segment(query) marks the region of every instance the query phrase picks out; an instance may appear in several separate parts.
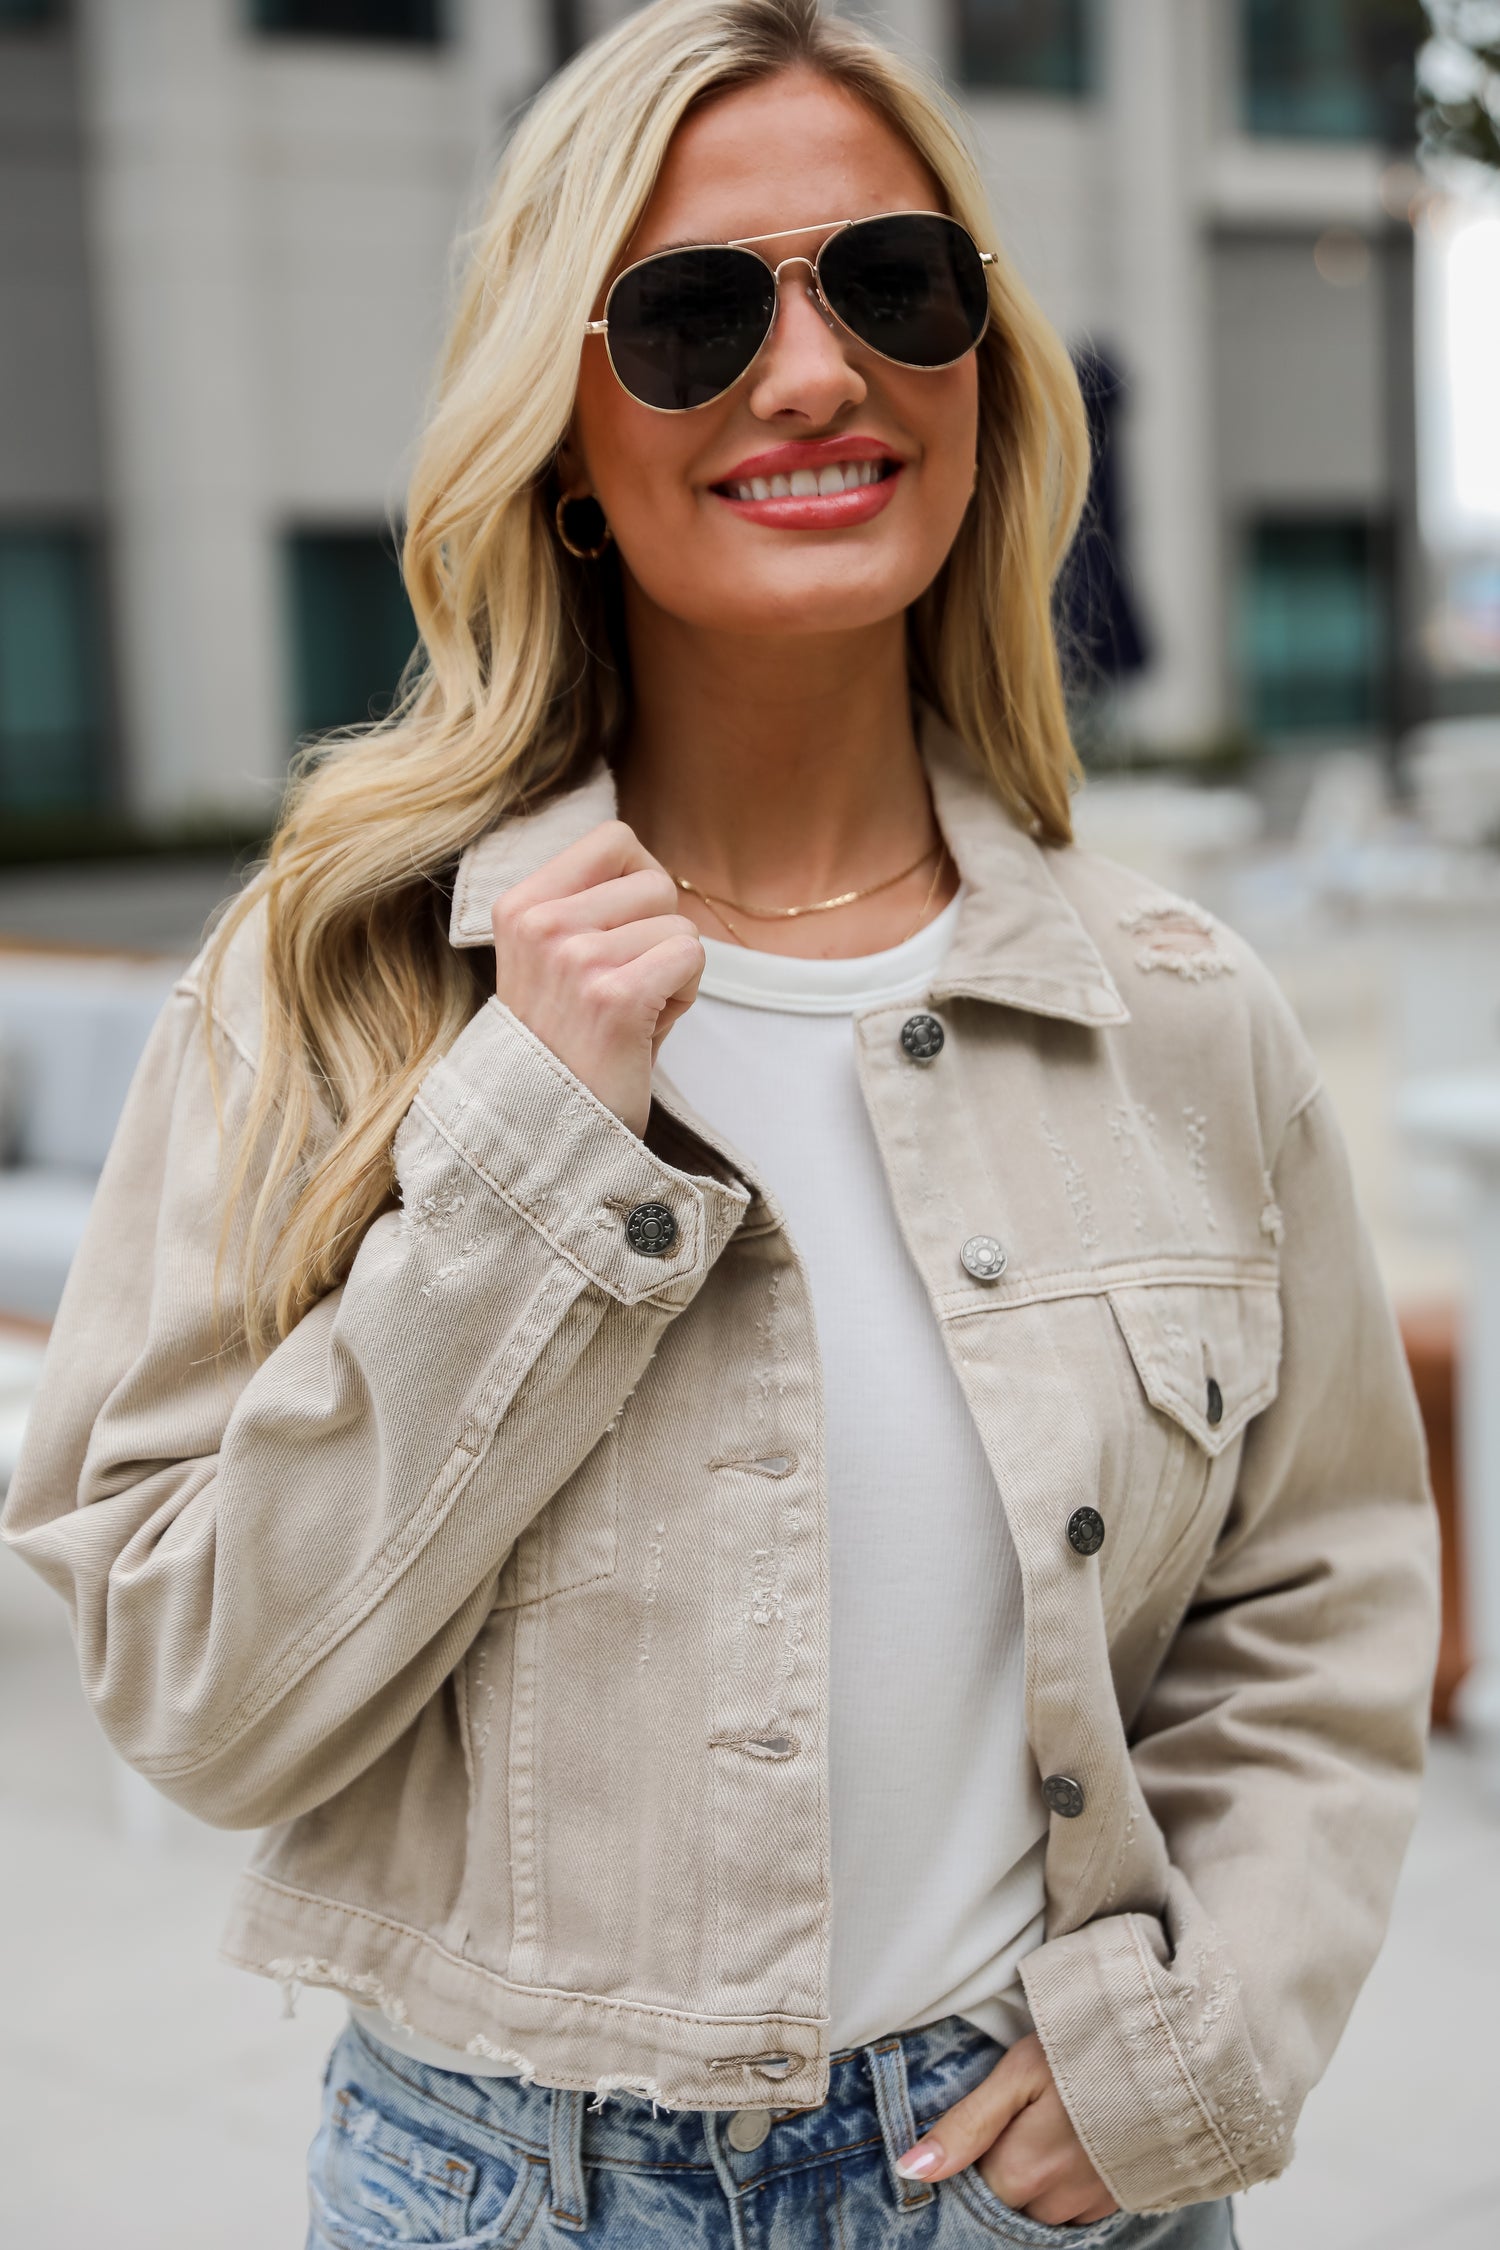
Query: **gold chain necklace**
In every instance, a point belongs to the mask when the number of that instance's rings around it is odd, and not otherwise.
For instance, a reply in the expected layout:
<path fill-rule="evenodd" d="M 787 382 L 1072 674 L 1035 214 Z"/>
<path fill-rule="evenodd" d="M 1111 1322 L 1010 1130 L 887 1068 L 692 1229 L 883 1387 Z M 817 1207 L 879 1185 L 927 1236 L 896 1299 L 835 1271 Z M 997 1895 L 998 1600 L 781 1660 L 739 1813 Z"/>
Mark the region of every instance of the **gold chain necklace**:
<path fill-rule="evenodd" d="M 928 912 L 947 858 L 946 842 L 941 839 L 897 873 L 874 884 L 802 906 L 758 909 L 724 894 L 710 894 L 681 875 L 672 874 L 677 886 L 707 903 L 734 940 L 743 946 L 747 943 L 722 909 L 726 904 L 757 919 L 793 918 L 834 909 L 884 890 L 905 879 L 936 853 L 936 862 L 928 890 L 915 922 L 898 944 L 916 934 Z"/>

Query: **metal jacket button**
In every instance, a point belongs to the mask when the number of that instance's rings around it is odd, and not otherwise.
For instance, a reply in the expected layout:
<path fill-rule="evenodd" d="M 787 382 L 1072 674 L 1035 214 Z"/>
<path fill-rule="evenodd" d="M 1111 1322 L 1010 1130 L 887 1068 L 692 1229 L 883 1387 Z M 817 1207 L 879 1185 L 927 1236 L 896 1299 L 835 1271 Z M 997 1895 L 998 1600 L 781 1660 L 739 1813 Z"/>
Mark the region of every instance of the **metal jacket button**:
<path fill-rule="evenodd" d="M 661 1202 L 644 1202 L 631 1210 L 626 1222 L 626 1234 L 631 1247 L 643 1255 L 660 1256 L 669 1252 L 675 1244 L 678 1234 L 677 1222 L 670 1209 Z"/>
<path fill-rule="evenodd" d="M 928 1062 L 941 1051 L 945 1038 L 944 1027 L 938 1018 L 931 1013 L 919 1012 L 906 1019 L 900 1030 L 900 1045 L 909 1058 L 920 1063 Z"/>
<path fill-rule="evenodd" d="M 761 2146 L 771 2130 L 771 2113 L 763 2109 L 744 2109 L 733 2113 L 727 2128 L 727 2137 L 731 2146 L 740 2152 L 749 2152 Z"/>
<path fill-rule="evenodd" d="M 1206 1417 L 1210 1425 L 1218 1425 L 1222 1419 L 1223 1409 L 1223 1400 L 1221 1388 L 1216 1379 L 1210 1377 L 1207 1382 Z"/>
<path fill-rule="evenodd" d="M 1092 1556 L 1100 1550 L 1105 1540 L 1105 1522 L 1099 1511 L 1087 1505 L 1076 1510 L 1068 1519 L 1067 1536 L 1070 1545 L 1081 1555 Z"/>
<path fill-rule="evenodd" d="M 1049 1809 L 1063 1818 L 1075 1818 L 1084 1811 L 1085 1793 L 1080 1783 L 1069 1775 L 1050 1775 L 1042 1783 L 1042 1794 Z"/>
<path fill-rule="evenodd" d="M 962 1266 L 977 1280 L 992 1281 L 999 1278 L 1008 1263 L 1007 1255 L 995 1238 L 978 1233 L 964 1241 L 960 1254 Z"/>

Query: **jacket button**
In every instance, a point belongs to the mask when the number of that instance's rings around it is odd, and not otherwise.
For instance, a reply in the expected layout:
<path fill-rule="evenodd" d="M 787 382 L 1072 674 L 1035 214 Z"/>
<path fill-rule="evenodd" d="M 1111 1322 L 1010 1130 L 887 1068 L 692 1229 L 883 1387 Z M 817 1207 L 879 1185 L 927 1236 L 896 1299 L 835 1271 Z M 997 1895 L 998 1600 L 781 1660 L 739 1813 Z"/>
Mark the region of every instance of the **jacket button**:
<path fill-rule="evenodd" d="M 727 2128 L 727 2137 L 731 2146 L 740 2152 L 748 2152 L 760 2147 L 768 2136 L 771 2126 L 771 2113 L 763 2109 L 744 2109 L 733 2113 Z"/>
<path fill-rule="evenodd" d="M 1216 1379 L 1210 1377 L 1207 1383 L 1206 1406 L 1206 1418 L 1210 1425 L 1218 1425 L 1222 1419 L 1223 1409 L 1223 1400 L 1221 1388 Z"/>
<path fill-rule="evenodd" d="M 670 1209 L 660 1202 L 646 1202 L 631 1209 L 626 1222 L 626 1234 L 631 1247 L 643 1255 L 660 1256 L 669 1252 L 677 1240 L 678 1232 L 677 1222 Z"/>
<path fill-rule="evenodd" d="M 944 1046 L 945 1032 L 941 1021 L 931 1013 L 919 1012 L 906 1019 L 900 1030 L 900 1044 L 905 1054 L 912 1060 L 924 1063 L 934 1058 Z"/>
<path fill-rule="evenodd" d="M 1076 1510 L 1069 1519 L 1067 1526 L 1068 1543 L 1079 1555 L 1092 1556 L 1099 1551 L 1105 1540 L 1105 1524 L 1102 1515 L 1094 1507 L 1084 1506 Z"/>
<path fill-rule="evenodd" d="M 961 1263 L 971 1276 L 982 1281 L 992 1281 L 999 1278 L 1008 1263 L 1007 1255 L 996 1239 L 980 1234 L 969 1237 L 963 1244 L 960 1253 Z"/>
<path fill-rule="evenodd" d="M 1044 1781 L 1042 1787 L 1044 1801 L 1052 1812 L 1069 1819 L 1079 1816 L 1084 1810 L 1085 1794 L 1081 1784 L 1070 1775 L 1050 1775 Z"/>

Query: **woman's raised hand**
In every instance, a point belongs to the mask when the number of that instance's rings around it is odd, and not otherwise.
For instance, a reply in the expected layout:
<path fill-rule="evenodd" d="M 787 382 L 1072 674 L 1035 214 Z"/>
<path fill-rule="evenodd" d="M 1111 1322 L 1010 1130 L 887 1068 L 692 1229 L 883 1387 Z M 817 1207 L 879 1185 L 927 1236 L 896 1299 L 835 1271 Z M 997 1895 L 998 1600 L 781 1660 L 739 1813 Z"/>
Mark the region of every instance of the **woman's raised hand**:
<path fill-rule="evenodd" d="M 600 824 L 498 897 L 492 907 L 498 998 L 633 1131 L 643 1135 L 649 1113 L 651 1066 L 665 1034 L 694 1000 L 706 957 L 695 923 L 677 910 L 677 885 L 626 822 L 617 819 Z"/>

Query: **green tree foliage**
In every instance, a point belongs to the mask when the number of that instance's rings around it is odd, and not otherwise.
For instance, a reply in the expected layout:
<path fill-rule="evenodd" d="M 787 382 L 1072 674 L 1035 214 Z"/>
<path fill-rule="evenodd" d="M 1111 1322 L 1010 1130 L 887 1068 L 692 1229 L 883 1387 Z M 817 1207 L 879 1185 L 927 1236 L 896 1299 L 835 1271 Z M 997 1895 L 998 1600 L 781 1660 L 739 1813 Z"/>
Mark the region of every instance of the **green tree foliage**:
<path fill-rule="evenodd" d="M 1500 0 L 1423 0 L 1432 31 L 1418 58 L 1420 148 L 1423 156 L 1463 167 L 1477 165 L 1500 171 Z"/>

